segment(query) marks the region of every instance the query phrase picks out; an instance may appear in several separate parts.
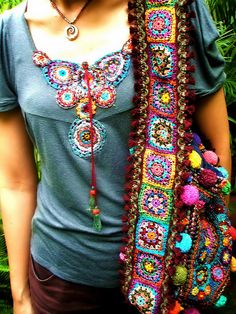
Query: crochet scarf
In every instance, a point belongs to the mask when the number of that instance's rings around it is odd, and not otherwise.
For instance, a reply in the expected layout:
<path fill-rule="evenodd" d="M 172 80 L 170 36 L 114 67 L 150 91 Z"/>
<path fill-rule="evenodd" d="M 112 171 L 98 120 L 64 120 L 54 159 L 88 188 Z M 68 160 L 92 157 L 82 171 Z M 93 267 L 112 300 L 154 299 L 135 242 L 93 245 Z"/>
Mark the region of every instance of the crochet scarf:
<path fill-rule="evenodd" d="M 188 0 L 129 0 L 129 17 L 133 48 L 133 60 L 136 78 L 132 128 L 129 141 L 130 153 L 126 180 L 125 209 L 127 213 L 124 217 L 124 245 L 121 250 L 120 257 L 122 268 L 122 289 L 130 303 L 137 307 L 140 313 L 150 314 L 161 313 L 179 313 L 185 307 L 185 311 L 192 306 L 203 308 L 214 304 L 219 307 L 225 304 L 226 298 L 221 294 L 228 283 L 230 275 L 230 265 L 235 268 L 235 260 L 231 259 L 232 243 L 232 234 L 235 238 L 235 230 L 231 227 L 223 195 L 230 193 L 230 184 L 227 179 L 227 171 L 219 165 L 219 160 L 215 153 L 206 149 L 197 134 L 193 132 L 192 119 L 194 108 L 194 95 L 189 89 L 189 83 L 194 84 L 190 74 L 194 70 L 190 64 L 191 53 L 189 49 L 190 43 L 190 24 L 191 12 L 188 12 Z M 192 313 L 200 313 L 195 308 Z"/>

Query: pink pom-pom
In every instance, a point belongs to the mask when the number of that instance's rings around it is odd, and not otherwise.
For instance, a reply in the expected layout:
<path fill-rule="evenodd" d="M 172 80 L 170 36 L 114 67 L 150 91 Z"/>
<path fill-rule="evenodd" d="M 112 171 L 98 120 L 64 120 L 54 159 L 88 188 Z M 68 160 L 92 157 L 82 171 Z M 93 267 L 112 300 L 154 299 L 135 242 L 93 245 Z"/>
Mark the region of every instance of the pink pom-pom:
<path fill-rule="evenodd" d="M 124 253 L 120 252 L 119 256 L 121 261 L 124 261 L 122 262 L 126 261 L 126 257 Z"/>
<path fill-rule="evenodd" d="M 213 166 L 217 165 L 218 161 L 218 157 L 216 153 L 212 151 L 205 151 L 203 154 L 204 159 L 209 163 L 212 165 L 215 165 Z"/>
<path fill-rule="evenodd" d="M 217 176 L 215 172 L 209 169 L 203 169 L 200 174 L 199 179 L 199 181 L 203 186 L 207 187 L 211 187 L 215 185 L 217 181 Z"/>
<path fill-rule="evenodd" d="M 190 309 L 185 309 L 183 313 L 184 314 L 200 314 L 200 312 L 195 308 L 188 308 Z"/>
<path fill-rule="evenodd" d="M 185 185 L 183 188 L 183 193 L 181 195 L 181 200 L 187 205 L 191 206 L 197 203 L 199 199 L 199 191 L 196 186 L 190 185 Z"/>
<path fill-rule="evenodd" d="M 229 230 L 233 240 L 235 241 L 236 239 L 236 230 L 232 225 Z"/>

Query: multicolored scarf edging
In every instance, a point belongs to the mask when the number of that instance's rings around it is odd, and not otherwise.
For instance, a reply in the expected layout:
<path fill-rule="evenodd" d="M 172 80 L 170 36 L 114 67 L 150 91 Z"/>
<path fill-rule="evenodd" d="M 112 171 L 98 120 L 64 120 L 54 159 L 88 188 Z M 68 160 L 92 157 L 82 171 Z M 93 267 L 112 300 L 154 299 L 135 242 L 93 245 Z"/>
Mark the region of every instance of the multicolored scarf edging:
<path fill-rule="evenodd" d="M 189 179 L 190 155 L 193 151 L 193 144 L 194 139 L 198 140 L 191 130 L 194 107 L 194 96 L 187 86 L 193 83 L 190 73 L 194 70 L 190 63 L 191 53 L 189 49 L 190 40 L 189 33 L 191 28 L 190 21 L 191 16 L 187 7 L 190 1 L 186 0 L 138 0 L 129 2 L 129 17 L 133 48 L 133 61 L 136 79 L 132 128 L 129 143 L 130 151 L 125 200 L 125 207 L 127 214 L 124 218 L 125 245 L 122 249 L 120 255 L 122 267 L 122 290 L 132 304 L 136 306 L 141 313 L 151 314 L 160 313 L 177 313 L 182 310 L 177 299 L 182 299 L 184 304 L 192 287 L 190 283 L 187 292 L 176 288 L 181 286 L 185 282 L 194 282 L 194 272 L 187 273 L 186 265 L 193 267 L 193 261 L 189 261 L 186 255 L 187 247 L 197 245 L 199 234 L 196 228 L 200 225 L 198 211 L 203 204 L 204 197 L 211 198 L 211 193 L 186 183 Z M 217 291 L 213 293 L 212 300 L 216 300 L 229 281 L 228 264 L 225 269 L 226 273 Z M 212 196 L 221 183 L 227 186 L 227 180 L 219 179 L 212 189 Z M 228 237 L 229 255 L 232 242 L 232 238 Z M 200 290 L 197 296 L 206 297 Z M 230 227 L 230 223 L 226 220 L 227 231 Z M 223 201 L 220 196 L 218 207 Z M 205 301 L 205 305 L 211 302 Z M 203 144 L 199 143 L 200 149 Z"/>

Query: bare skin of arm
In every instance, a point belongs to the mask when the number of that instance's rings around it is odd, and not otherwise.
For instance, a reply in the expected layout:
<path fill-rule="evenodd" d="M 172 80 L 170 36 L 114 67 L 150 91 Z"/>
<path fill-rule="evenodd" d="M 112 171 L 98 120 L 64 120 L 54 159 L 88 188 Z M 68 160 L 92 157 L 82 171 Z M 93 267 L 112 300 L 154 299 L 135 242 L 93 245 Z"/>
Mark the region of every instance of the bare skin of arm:
<path fill-rule="evenodd" d="M 227 169 L 230 176 L 232 167 L 231 162 L 230 139 L 229 123 L 228 118 L 227 110 L 223 88 L 221 88 L 215 93 L 208 96 L 202 98 L 200 102 L 196 105 L 195 120 L 197 125 L 200 130 L 206 137 L 211 143 L 216 153 L 219 157 L 220 161 L 220 165 Z M 227 195 L 226 200 L 229 204 L 229 198 Z"/>
<path fill-rule="evenodd" d="M 19 109 L 16 109 L 10 112 L 0 114 L 0 206 L 2 213 L 3 224 L 7 247 L 9 260 L 11 287 L 14 306 L 14 314 L 33 314 L 30 297 L 28 282 L 28 272 L 30 251 L 31 221 L 36 205 L 37 174 L 34 159 L 34 151 L 25 128 L 23 118 Z"/>

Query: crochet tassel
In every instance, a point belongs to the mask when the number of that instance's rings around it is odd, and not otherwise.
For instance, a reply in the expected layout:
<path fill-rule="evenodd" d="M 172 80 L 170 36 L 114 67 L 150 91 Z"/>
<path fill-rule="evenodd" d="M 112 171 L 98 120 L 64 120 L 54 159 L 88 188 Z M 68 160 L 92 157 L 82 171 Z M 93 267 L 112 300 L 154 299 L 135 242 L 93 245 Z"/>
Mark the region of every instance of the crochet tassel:
<path fill-rule="evenodd" d="M 92 214 L 93 214 L 93 226 L 96 231 L 101 231 L 102 229 L 102 227 L 100 215 L 100 211 L 99 209 L 95 209 Z M 95 211 L 99 213 L 95 214 L 94 213 Z"/>
<path fill-rule="evenodd" d="M 89 208 L 91 213 L 93 217 L 93 228 L 97 231 L 101 231 L 102 227 L 101 219 L 100 214 L 100 210 L 96 205 L 96 191 L 93 189 L 90 190 L 89 203 Z"/>

